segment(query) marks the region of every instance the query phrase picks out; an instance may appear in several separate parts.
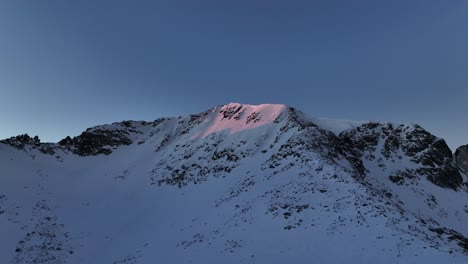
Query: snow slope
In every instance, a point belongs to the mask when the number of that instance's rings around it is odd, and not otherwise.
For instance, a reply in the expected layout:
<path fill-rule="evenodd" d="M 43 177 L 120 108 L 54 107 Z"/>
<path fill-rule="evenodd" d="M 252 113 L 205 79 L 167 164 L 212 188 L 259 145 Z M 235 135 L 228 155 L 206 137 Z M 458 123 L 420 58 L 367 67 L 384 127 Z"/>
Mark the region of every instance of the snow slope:
<path fill-rule="evenodd" d="M 465 175 L 459 173 L 445 143 L 418 126 L 327 120 L 311 117 L 285 105 L 263 105 L 255 106 L 232 103 L 187 117 L 158 119 L 152 122 L 128 121 L 91 128 L 76 138 L 67 138 L 57 143 L 40 143 L 38 139 L 22 136 L 3 141 L 0 146 L 0 263 L 355 263 L 468 263 L 468 195 Z"/>

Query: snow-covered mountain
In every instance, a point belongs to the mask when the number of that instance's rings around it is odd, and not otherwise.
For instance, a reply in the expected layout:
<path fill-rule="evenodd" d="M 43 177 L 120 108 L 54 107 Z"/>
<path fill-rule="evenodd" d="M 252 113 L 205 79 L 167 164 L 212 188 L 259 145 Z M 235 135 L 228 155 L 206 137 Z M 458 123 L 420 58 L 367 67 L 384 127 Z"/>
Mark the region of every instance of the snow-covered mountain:
<path fill-rule="evenodd" d="M 0 144 L 0 263 L 304 263 L 468 263 L 468 178 L 466 174 L 467 151 L 457 152 L 457 164 L 445 142 L 416 125 L 341 121 L 315 118 L 284 105 L 246 105 L 231 103 L 188 117 L 161 118 L 152 122 L 128 121 L 90 128 L 75 138 L 68 137 L 57 143 L 41 143 L 39 139 L 23 135 L 4 140 Z"/>

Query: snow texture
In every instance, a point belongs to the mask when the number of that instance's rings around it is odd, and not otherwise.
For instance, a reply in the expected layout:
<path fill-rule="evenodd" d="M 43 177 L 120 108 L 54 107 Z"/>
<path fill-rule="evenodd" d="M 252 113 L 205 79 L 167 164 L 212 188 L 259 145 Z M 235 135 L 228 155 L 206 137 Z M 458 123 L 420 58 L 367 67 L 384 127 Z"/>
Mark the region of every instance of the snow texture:
<path fill-rule="evenodd" d="M 247 105 L 233 103 L 185 117 L 158 119 L 152 122 L 128 121 L 91 128 L 74 138 L 66 138 L 58 143 L 40 143 L 39 139 L 24 135 L 3 140 L 0 149 L 0 263 L 106 263 L 123 264 L 152 263 L 458 263 L 468 263 L 468 205 L 467 176 L 458 169 L 445 142 L 416 125 L 343 121 L 314 118 L 286 105 Z"/>

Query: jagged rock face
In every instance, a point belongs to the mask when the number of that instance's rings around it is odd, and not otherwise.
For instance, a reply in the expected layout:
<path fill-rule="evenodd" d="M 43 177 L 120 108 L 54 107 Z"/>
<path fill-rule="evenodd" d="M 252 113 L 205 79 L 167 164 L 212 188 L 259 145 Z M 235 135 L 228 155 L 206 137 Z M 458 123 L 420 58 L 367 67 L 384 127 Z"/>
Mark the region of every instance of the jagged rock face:
<path fill-rule="evenodd" d="M 165 134 L 156 150 L 164 155 L 166 151 L 171 150 L 169 158 L 160 160 L 153 169 L 152 174 L 153 184 L 162 185 L 166 184 L 181 187 L 191 184 L 198 184 L 208 180 L 209 176 L 220 177 L 225 177 L 246 159 L 250 159 L 261 153 L 266 159 L 261 162 L 261 170 L 272 169 L 274 175 L 300 166 L 314 171 L 319 161 L 334 164 L 343 157 L 343 152 L 339 138 L 331 132 L 318 126 L 302 117 L 302 113 L 293 108 L 286 108 L 271 116 L 269 121 L 265 123 L 265 113 L 258 111 L 249 111 L 241 105 L 229 105 L 221 108 L 216 116 L 218 123 L 229 122 L 236 124 L 233 129 L 243 126 L 253 126 L 259 135 L 264 135 L 259 139 L 242 137 L 243 131 L 231 136 L 224 134 L 230 129 L 220 128 L 215 132 L 208 135 L 202 140 L 192 140 L 195 136 L 192 130 L 197 130 L 196 126 L 211 121 L 207 121 L 208 112 L 190 116 L 188 121 L 178 121 L 178 127 L 173 131 L 181 131 L 173 134 Z M 253 144 L 248 140 L 253 140 L 258 143 Z M 163 122 L 160 126 L 164 126 Z"/>
<path fill-rule="evenodd" d="M 416 124 L 410 126 L 371 122 L 343 131 L 340 135 L 336 135 L 312 122 L 301 112 L 291 107 L 284 106 L 282 110 L 277 112 L 269 122 L 276 134 L 269 147 L 278 152 L 272 154 L 266 166 L 275 168 L 281 158 L 306 152 L 320 153 L 321 158 L 336 163 L 343 158 L 350 163 L 355 175 L 364 176 L 369 172 L 365 161 L 375 161 L 379 167 L 384 168 L 387 162 L 396 162 L 406 158 L 418 165 L 411 168 L 402 168 L 388 177 L 396 184 L 404 184 L 406 179 L 423 176 L 438 186 L 456 190 L 463 184 L 463 179 L 454 164 L 451 152 L 444 140 L 437 138 Z M 26 145 L 43 153 L 53 155 L 57 150 L 64 149 L 81 156 L 109 155 L 120 146 L 126 146 L 136 143 L 139 134 L 144 134 L 144 129 L 153 128 L 149 136 L 153 137 L 165 126 L 174 126 L 170 133 L 164 134 L 156 151 L 169 147 L 171 142 L 185 139 L 186 143 L 173 146 L 187 162 L 181 167 L 175 167 L 159 162 L 155 169 L 162 175 L 170 175 L 153 182 L 160 184 L 165 182 L 181 186 L 191 182 L 198 182 L 211 173 L 217 174 L 231 171 L 239 160 L 259 151 L 261 149 L 250 149 L 242 151 L 240 155 L 231 154 L 247 143 L 244 139 L 220 148 L 226 137 L 213 133 L 209 136 L 212 142 L 219 142 L 208 147 L 204 141 L 196 147 L 197 156 L 201 155 L 213 157 L 212 162 L 217 164 L 202 167 L 190 159 L 195 153 L 190 139 L 194 136 L 191 132 L 206 121 L 210 113 L 216 112 L 220 123 L 225 122 L 238 123 L 244 126 L 256 126 L 265 121 L 261 111 L 247 111 L 243 104 L 230 104 L 184 118 L 160 118 L 153 122 L 135 121 L 125 121 L 88 129 L 77 137 L 66 137 L 57 144 L 41 143 L 38 137 L 31 138 L 27 134 L 0 141 L 22 150 Z M 468 166 L 466 163 L 468 146 L 458 148 L 456 155 L 458 166 L 466 171 Z M 278 146 L 279 139 L 289 137 L 284 143 Z M 310 159 L 302 158 L 302 163 L 307 163 Z M 190 177 L 194 172 L 194 168 L 198 169 L 195 176 Z M 139 139 L 138 146 L 146 141 Z"/>
<path fill-rule="evenodd" d="M 389 176 L 392 181 L 399 184 L 403 184 L 405 178 L 410 178 L 424 176 L 433 183 L 444 188 L 450 188 L 456 190 L 462 185 L 463 179 L 454 165 L 452 158 L 451 152 L 444 140 L 436 137 L 417 125 L 411 126 L 375 123 L 368 123 L 351 130 L 345 131 L 339 135 L 343 141 L 346 151 L 353 157 L 358 157 L 362 158 L 354 161 L 355 167 L 360 168 L 366 168 L 364 164 L 366 160 L 375 162 L 378 167 L 384 168 L 388 162 L 395 163 L 406 158 L 417 166 L 411 168 L 403 168 L 394 175 Z M 360 171 L 365 175 L 367 172 L 361 169 Z"/>
<path fill-rule="evenodd" d="M 207 180 L 211 177 L 225 177 L 235 169 L 245 160 L 253 157 L 259 153 L 266 157 L 270 154 L 270 159 L 262 164 L 262 168 L 279 165 L 279 160 L 283 159 L 292 154 L 290 148 L 305 145 L 304 137 L 298 137 L 303 131 L 306 126 L 302 127 L 292 119 L 294 113 L 292 109 L 288 111 L 279 111 L 268 118 L 272 120 L 266 120 L 265 113 L 258 111 L 248 111 L 243 105 L 235 104 L 213 109 L 178 121 L 172 133 L 165 133 L 160 144 L 155 151 L 167 156 L 166 152 L 170 152 L 168 159 L 161 159 L 155 166 L 151 173 L 153 184 L 162 185 L 172 185 L 182 187 L 191 184 L 198 184 Z M 242 136 L 247 127 L 251 127 L 259 134 L 264 136 L 259 140 Z M 194 141 L 198 136 L 196 131 L 205 125 L 209 126 L 202 129 L 213 131 Z M 240 129 L 238 133 L 232 136 L 225 132 Z M 157 128 L 164 127 L 169 120 L 164 123 L 159 124 Z M 295 128 L 299 131 L 291 133 Z M 253 144 L 249 140 L 257 142 Z M 285 143 L 280 146 L 279 142 Z"/>
<path fill-rule="evenodd" d="M 300 251 L 304 244 L 317 245 L 332 238 L 334 245 L 346 238 L 342 246 L 357 251 L 376 245 L 384 261 L 395 254 L 388 249 L 402 247 L 403 254 L 433 254 L 441 254 L 436 247 L 460 255 L 460 250 L 467 249 L 468 230 L 466 223 L 468 212 L 467 192 L 463 192 L 462 177 L 454 165 L 450 151 L 445 142 L 416 125 L 399 125 L 384 123 L 355 123 L 344 130 L 337 131 L 293 108 L 280 105 L 253 106 L 238 104 L 230 104 L 185 117 L 163 118 L 150 122 L 127 121 L 91 128 L 74 138 L 68 137 L 55 144 L 46 145 L 62 158 L 56 160 L 37 151 L 46 146 L 37 139 L 21 136 L 3 142 L 22 150 L 18 151 L 0 144 L 0 162 L 4 162 L 0 178 L 0 185 L 8 186 L 0 194 L 0 221 L 3 214 L 16 222 L 26 219 L 22 227 L 27 231 L 19 235 L 12 263 L 22 263 L 32 259 L 46 260 L 56 258 L 68 263 L 153 263 L 155 258 L 182 264 L 194 255 L 205 256 L 213 254 L 224 262 L 272 263 L 271 259 L 256 258 L 263 251 L 258 249 L 271 234 L 275 235 L 264 251 L 275 258 L 290 250 L 292 257 L 302 254 L 309 260 L 320 252 Z M 316 261 L 323 263 L 344 263 L 354 256 L 336 262 L 329 257 L 343 252 L 334 251 Z M 15 203 L 22 195 L 38 199 L 20 205 Z M 95 218 L 103 226 L 95 227 L 92 221 L 79 221 L 77 214 L 84 219 Z M 113 248 L 128 250 L 117 256 L 109 255 Z M 30 156 L 36 156 L 30 170 L 17 164 L 29 164 Z M 285 259 L 280 262 L 303 263 L 303 259 Z M 96 252 L 106 254 L 100 262 L 94 259 Z M 380 256 L 374 256 L 360 262 L 374 262 Z M 131 235 L 122 234 L 122 225 L 130 230 Z M 467 152 L 458 151 L 457 162 Z M 394 258 L 387 264 L 402 260 Z M 211 263 L 203 260 L 192 263 Z M 104 244 L 107 249 L 98 252 Z M 297 240 L 303 234 L 305 240 Z"/>
<path fill-rule="evenodd" d="M 24 134 L 22 135 L 18 135 L 18 136 L 3 140 L 0 140 L 0 143 L 3 143 L 11 146 L 18 149 L 24 149 L 25 147 L 29 147 L 32 149 L 36 149 L 40 151 L 41 153 L 46 154 L 53 155 L 55 154 L 54 145 L 56 144 L 50 143 L 41 143 L 41 142 L 38 136 L 32 137 L 31 138 L 28 134 Z"/>
<path fill-rule="evenodd" d="M 41 142 L 40 143 L 40 139 L 36 136 L 32 138 L 27 134 L 22 134 L 24 135 L 19 135 L 15 137 L 10 137 L 12 138 L 6 139 L 1 141 L 2 143 L 7 144 L 19 149 L 23 148 L 24 146 L 28 144 L 29 145 L 39 146 Z"/>
<path fill-rule="evenodd" d="M 99 129 L 92 131 L 87 131 L 72 139 L 68 137 L 60 141 L 59 144 L 62 146 L 70 148 L 73 147 L 73 152 L 78 155 L 83 156 L 99 155 L 102 154 L 108 155 L 112 153 L 112 148 L 124 145 L 129 145 L 133 143 L 129 137 L 129 132 L 125 130 L 108 131 Z"/>
<path fill-rule="evenodd" d="M 466 173 L 468 174 L 468 145 L 465 145 L 458 148 L 455 153 L 455 157 L 457 165 Z"/>
<path fill-rule="evenodd" d="M 58 145 L 80 156 L 94 156 L 103 154 L 108 155 L 112 153 L 114 149 L 118 148 L 120 146 L 125 146 L 133 143 L 132 135 L 137 135 L 143 133 L 137 129 L 140 126 L 149 126 L 155 124 L 142 121 L 139 122 L 135 121 L 124 121 L 119 123 L 115 123 L 111 125 L 107 125 L 94 128 L 89 128 L 78 136 L 73 138 L 67 137 L 59 141 Z M 158 119 L 154 122 L 160 122 Z"/>

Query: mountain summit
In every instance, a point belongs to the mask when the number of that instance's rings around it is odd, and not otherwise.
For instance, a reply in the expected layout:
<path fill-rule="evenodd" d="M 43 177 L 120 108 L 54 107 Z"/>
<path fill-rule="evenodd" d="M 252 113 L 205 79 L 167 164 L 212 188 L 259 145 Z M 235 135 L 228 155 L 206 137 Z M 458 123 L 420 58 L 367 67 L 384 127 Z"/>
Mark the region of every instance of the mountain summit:
<path fill-rule="evenodd" d="M 0 230 L 0 263 L 7 263 L 242 263 L 331 263 L 368 262 L 393 263 L 397 262 L 464 263 L 468 262 L 468 179 L 462 159 L 467 160 L 462 149 L 454 158 L 444 140 L 433 135 L 419 126 L 376 122 L 356 122 L 314 118 L 292 107 L 268 104 L 256 106 L 232 103 L 186 117 L 160 118 L 153 121 L 127 121 L 90 128 L 75 138 L 68 137 L 57 143 L 41 143 L 38 137 L 23 135 L 0 141 Z"/>

